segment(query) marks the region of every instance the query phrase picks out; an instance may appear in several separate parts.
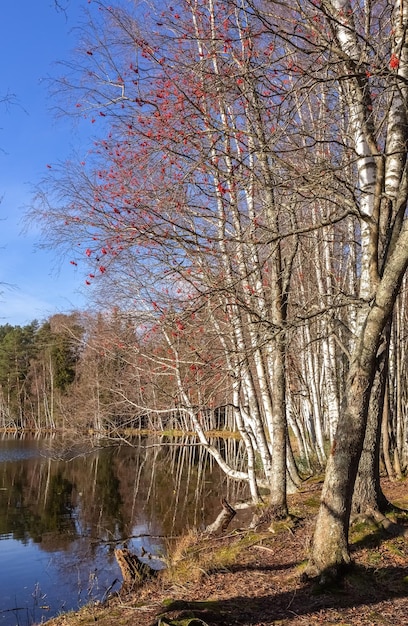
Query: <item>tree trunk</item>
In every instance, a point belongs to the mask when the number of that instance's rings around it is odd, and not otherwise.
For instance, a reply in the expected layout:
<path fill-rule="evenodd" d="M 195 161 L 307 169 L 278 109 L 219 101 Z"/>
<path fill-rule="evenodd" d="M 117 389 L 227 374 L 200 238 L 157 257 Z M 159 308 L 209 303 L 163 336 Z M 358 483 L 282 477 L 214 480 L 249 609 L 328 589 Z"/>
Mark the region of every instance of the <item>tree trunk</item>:
<path fill-rule="evenodd" d="M 384 401 L 386 394 L 386 390 L 388 370 L 388 355 L 390 335 L 390 329 L 387 328 L 377 357 L 376 372 L 370 398 L 367 426 L 354 489 L 352 505 L 353 512 L 357 514 L 366 514 L 373 511 L 384 512 L 388 503 L 381 489 L 380 480 L 380 454 L 381 426 L 384 409 Z"/>
<path fill-rule="evenodd" d="M 367 371 L 356 371 L 354 376 L 349 376 L 350 388 L 356 401 L 348 403 L 339 422 L 327 465 L 326 474 L 316 528 L 313 541 L 312 553 L 307 572 L 309 576 L 321 575 L 324 582 L 327 574 L 330 578 L 336 576 L 343 565 L 347 565 L 350 561 L 348 546 L 348 529 L 351 507 L 351 499 L 363 442 L 368 403 L 372 381 L 368 367 Z"/>
<path fill-rule="evenodd" d="M 382 435 L 382 448 L 384 464 L 387 472 L 388 477 L 392 480 L 394 479 L 394 471 L 390 455 L 390 444 L 389 425 L 389 421 L 388 398 L 382 415 L 381 431 Z"/>
<path fill-rule="evenodd" d="M 288 516 L 287 497 L 287 436 L 286 413 L 285 390 L 284 346 L 282 337 L 277 337 L 275 344 L 274 361 L 273 365 L 274 379 L 274 386 L 272 390 L 273 408 L 273 444 L 272 467 L 272 479 L 270 487 L 270 498 L 271 512 L 276 519 L 282 519 Z"/>
<path fill-rule="evenodd" d="M 399 288 L 408 263 L 408 223 L 404 222 L 399 239 L 388 260 L 375 297 L 368 307 L 360 335 L 353 352 L 347 383 L 343 414 L 339 422 L 330 454 L 313 543 L 311 557 L 307 571 L 310 576 L 321 575 L 323 579 L 337 575 L 350 561 L 348 546 L 348 530 L 354 486 L 363 445 L 367 421 L 370 397 L 376 369 L 377 354 L 382 333 L 391 315 Z"/>

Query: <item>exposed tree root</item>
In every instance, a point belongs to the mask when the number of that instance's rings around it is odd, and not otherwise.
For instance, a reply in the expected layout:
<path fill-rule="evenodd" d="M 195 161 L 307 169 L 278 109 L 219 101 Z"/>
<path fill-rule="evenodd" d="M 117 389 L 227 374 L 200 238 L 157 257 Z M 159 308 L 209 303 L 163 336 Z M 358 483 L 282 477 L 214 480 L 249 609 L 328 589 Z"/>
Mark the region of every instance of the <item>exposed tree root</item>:
<path fill-rule="evenodd" d="M 224 497 L 221 502 L 222 506 L 222 510 L 214 522 L 206 527 L 205 532 L 211 535 L 219 532 L 225 532 L 233 518 L 236 514 L 236 510 L 229 504 Z"/>
<path fill-rule="evenodd" d="M 320 568 L 313 563 L 309 563 L 306 569 L 301 576 L 301 580 L 304 582 L 314 583 L 319 590 L 321 590 L 330 587 L 338 582 L 345 574 L 351 565 L 351 560 L 346 560 L 342 562 L 323 569 Z"/>
<path fill-rule="evenodd" d="M 382 513 L 376 509 L 372 509 L 367 512 L 366 517 L 370 518 L 377 524 L 384 529 L 384 531 L 393 536 L 401 536 L 408 539 L 408 528 L 389 519 Z M 395 509 L 393 506 L 392 508 L 394 511 Z"/>

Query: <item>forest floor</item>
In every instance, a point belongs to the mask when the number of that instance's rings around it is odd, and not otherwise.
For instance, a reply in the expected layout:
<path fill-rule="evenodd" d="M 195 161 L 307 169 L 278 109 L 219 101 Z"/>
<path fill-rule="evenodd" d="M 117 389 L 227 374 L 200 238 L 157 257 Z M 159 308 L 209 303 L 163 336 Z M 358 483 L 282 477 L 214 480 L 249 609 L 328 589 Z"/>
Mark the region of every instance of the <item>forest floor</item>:
<path fill-rule="evenodd" d="M 326 588 L 302 578 L 319 502 L 321 484 L 306 483 L 301 492 L 289 497 L 290 511 L 294 518 L 255 532 L 238 525 L 243 519 L 236 519 L 234 530 L 228 529 L 223 535 L 206 539 L 201 535 L 192 534 L 176 547 L 173 560 L 167 573 L 138 589 L 111 599 L 103 605 L 88 606 L 75 613 L 68 613 L 50 621 L 46 626 L 89 626 L 97 622 L 102 626 L 270 626 L 312 626 L 316 624 L 351 626 L 373 625 L 406 626 L 408 622 L 408 540 L 407 533 L 391 534 L 371 520 L 357 520 L 352 524 L 350 536 L 353 564 L 340 583 Z M 383 491 L 394 505 L 408 510 L 408 481 L 391 482 L 383 480 Z M 408 513 L 396 512 L 390 518 L 408 531 Z"/>

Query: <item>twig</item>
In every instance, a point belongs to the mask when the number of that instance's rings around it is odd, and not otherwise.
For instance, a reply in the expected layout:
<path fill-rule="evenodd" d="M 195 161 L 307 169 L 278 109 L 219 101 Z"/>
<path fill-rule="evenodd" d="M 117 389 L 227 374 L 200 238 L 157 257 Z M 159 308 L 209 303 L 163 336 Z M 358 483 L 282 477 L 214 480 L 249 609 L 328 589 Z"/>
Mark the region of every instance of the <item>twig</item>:
<path fill-rule="evenodd" d="M 266 546 L 265 546 L 258 544 L 253 544 L 251 547 L 257 548 L 262 550 L 270 552 L 275 554 L 276 552 L 277 551 L 273 549 Z"/>

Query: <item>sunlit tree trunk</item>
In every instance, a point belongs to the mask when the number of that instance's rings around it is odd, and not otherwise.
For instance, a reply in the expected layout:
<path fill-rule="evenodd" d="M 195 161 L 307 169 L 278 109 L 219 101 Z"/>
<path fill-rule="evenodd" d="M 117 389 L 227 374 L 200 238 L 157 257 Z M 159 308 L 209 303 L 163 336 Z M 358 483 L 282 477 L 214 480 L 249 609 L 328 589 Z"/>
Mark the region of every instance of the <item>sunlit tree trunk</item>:
<path fill-rule="evenodd" d="M 360 459 L 354 488 L 352 505 L 353 513 L 366 515 L 378 510 L 384 512 L 388 501 L 383 494 L 380 483 L 380 453 L 381 427 L 383 416 L 388 411 L 385 407 L 386 397 L 386 390 L 388 371 L 389 328 L 386 328 L 377 354 L 375 369 L 375 375 L 371 391 L 369 403 L 367 423 L 362 451 Z"/>
<path fill-rule="evenodd" d="M 397 245 L 387 261 L 383 274 L 354 350 L 347 382 L 347 390 L 342 418 L 339 422 L 328 463 L 313 543 L 309 574 L 336 574 L 343 565 L 349 563 L 350 559 L 348 548 L 348 531 L 354 485 L 364 441 L 370 399 L 376 371 L 376 364 L 382 333 L 391 316 L 400 285 L 408 264 L 408 222 L 405 221 Z"/>
<path fill-rule="evenodd" d="M 359 209 L 361 217 L 361 260 L 360 297 L 363 303 L 358 314 L 357 325 L 358 336 L 352 353 L 342 416 L 339 422 L 329 459 L 316 528 L 309 571 L 313 573 L 338 573 L 339 568 L 350 561 L 348 549 L 348 529 L 353 491 L 359 462 L 363 447 L 371 396 L 375 379 L 378 352 L 383 331 L 390 320 L 400 285 L 408 263 L 408 227 L 405 221 L 401 228 L 400 209 L 394 210 L 394 233 L 388 236 L 388 254 L 383 255 L 382 268 L 379 260 L 378 237 L 380 218 L 380 195 L 384 179 L 383 159 L 373 158 L 378 149 L 375 142 L 369 112 L 369 88 L 362 89 L 367 79 L 347 81 L 344 87 L 344 96 L 350 115 L 350 127 L 357 156 L 358 185 L 361 192 Z M 359 62 L 361 52 L 356 33 L 351 2 L 331 2 L 338 43 L 348 60 L 349 68 Z M 397 164 L 388 162 L 390 170 L 399 178 L 403 193 L 401 198 L 404 208 L 407 200 L 406 188 L 406 175 L 401 168 L 402 157 L 401 144 L 397 141 L 400 158 Z M 390 120 L 395 115 L 403 125 L 406 135 L 406 117 L 396 99 L 390 106 Z M 394 17 L 397 32 L 406 21 L 406 9 L 396 3 Z M 377 416 L 377 424 L 372 428 L 371 438 L 378 442 L 378 430 L 380 421 Z M 390 126 L 387 146 L 394 145 L 395 137 Z M 383 398 L 382 386 L 379 381 L 379 399 Z M 398 55 L 402 53 L 400 40 L 397 46 Z M 371 403 L 376 403 L 375 392 Z"/>

